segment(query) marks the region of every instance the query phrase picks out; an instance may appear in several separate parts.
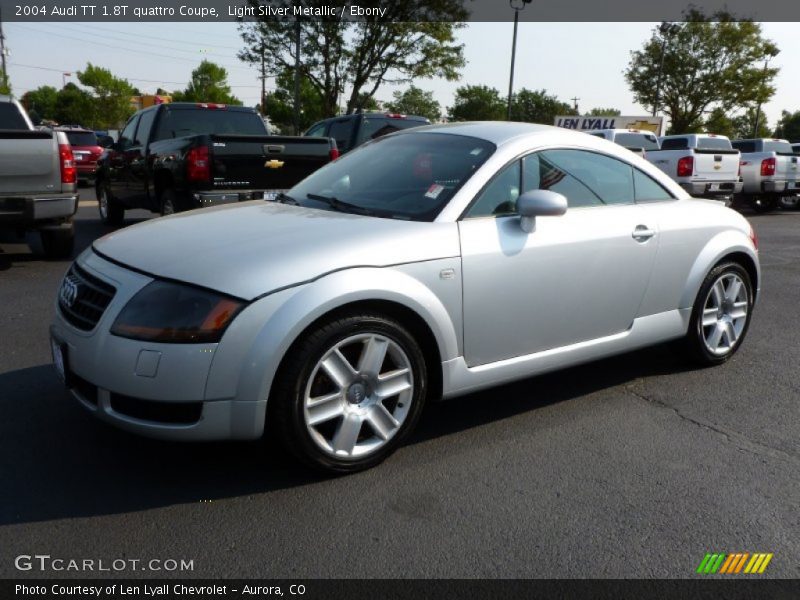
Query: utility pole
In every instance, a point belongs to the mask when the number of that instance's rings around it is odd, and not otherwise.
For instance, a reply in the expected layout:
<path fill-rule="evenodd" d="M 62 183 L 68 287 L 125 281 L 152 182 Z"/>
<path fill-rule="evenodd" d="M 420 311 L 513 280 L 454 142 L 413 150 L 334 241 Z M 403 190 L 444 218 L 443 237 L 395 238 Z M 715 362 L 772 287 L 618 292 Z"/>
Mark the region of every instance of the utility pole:
<path fill-rule="evenodd" d="M 2 19 L 1 8 L 0 10 L 0 56 L 2 60 L 2 79 L 1 83 L 5 86 L 8 81 L 7 76 L 6 59 L 6 55 L 7 51 L 5 45 L 5 38 L 2 27 Z"/>
<path fill-rule="evenodd" d="M 570 99 L 573 101 L 574 109 L 576 112 L 577 114 L 578 110 L 578 100 L 580 100 L 580 98 L 578 97 L 574 97 Z"/>
<path fill-rule="evenodd" d="M 296 58 L 295 62 L 294 85 L 294 123 L 295 135 L 300 135 L 300 63 L 301 41 L 301 21 L 298 19 L 295 26 L 295 48 Z"/>
<path fill-rule="evenodd" d="M 261 100 L 260 104 L 262 117 L 266 116 L 265 100 L 266 98 L 266 88 L 265 84 L 266 80 L 265 55 L 265 45 L 262 40 L 261 49 L 261 77 L 260 75 L 261 83 Z"/>

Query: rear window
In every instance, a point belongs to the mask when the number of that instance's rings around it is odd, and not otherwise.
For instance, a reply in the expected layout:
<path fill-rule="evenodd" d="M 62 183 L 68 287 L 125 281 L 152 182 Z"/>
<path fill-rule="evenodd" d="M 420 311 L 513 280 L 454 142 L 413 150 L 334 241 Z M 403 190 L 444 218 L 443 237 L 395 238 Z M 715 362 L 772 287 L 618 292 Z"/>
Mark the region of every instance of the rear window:
<path fill-rule="evenodd" d="M 266 135 L 266 127 L 260 116 L 255 113 L 236 110 L 195 108 L 185 109 L 168 109 L 164 110 L 158 121 L 158 125 L 155 139 L 158 140 L 205 134 Z"/>
<path fill-rule="evenodd" d="M 644 148 L 645 151 L 652 150 L 659 150 L 659 145 L 657 139 L 654 135 L 637 133 L 620 133 L 615 136 L 615 142 L 620 145 L 630 148 Z"/>
<path fill-rule="evenodd" d="M 725 138 L 713 137 L 702 137 L 697 139 L 697 149 L 716 150 L 732 150 L 731 141 Z"/>
<path fill-rule="evenodd" d="M 683 137 L 679 138 L 669 138 L 662 140 L 661 147 L 662 150 L 671 150 L 688 149 L 688 139 Z"/>
<path fill-rule="evenodd" d="M 96 135 L 92 132 L 77 132 L 69 131 L 65 132 L 70 144 L 73 146 L 97 146 L 98 144 Z"/>
<path fill-rule="evenodd" d="M 755 142 L 749 141 L 732 141 L 732 146 L 736 149 L 740 150 L 741 153 L 753 153 L 756 151 L 756 147 Z"/>
<path fill-rule="evenodd" d="M 763 141 L 764 151 L 769 152 L 774 152 L 781 155 L 794 155 L 792 145 L 787 142 L 783 141 Z"/>
<path fill-rule="evenodd" d="M 426 125 L 426 121 L 412 120 L 404 118 L 376 117 L 365 117 L 362 123 L 357 141 L 357 145 L 373 139 L 401 130 Z"/>
<path fill-rule="evenodd" d="M 28 130 L 29 128 L 18 109 L 14 104 L 4 102 L 0 104 L 0 129 L 17 130 Z"/>

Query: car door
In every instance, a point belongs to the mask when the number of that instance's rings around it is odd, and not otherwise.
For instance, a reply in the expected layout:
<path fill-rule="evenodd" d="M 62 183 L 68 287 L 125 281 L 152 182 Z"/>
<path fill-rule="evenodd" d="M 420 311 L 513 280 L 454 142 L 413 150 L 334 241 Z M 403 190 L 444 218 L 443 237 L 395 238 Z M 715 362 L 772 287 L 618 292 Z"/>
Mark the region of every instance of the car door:
<path fill-rule="evenodd" d="M 600 153 L 570 149 L 556 149 L 537 152 L 511 163 L 487 185 L 459 223 L 462 252 L 464 312 L 464 351 L 468 366 L 475 366 L 624 333 L 634 321 L 649 281 L 658 242 L 655 223 L 648 222 L 644 208 L 634 203 L 633 169 L 628 163 Z M 538 217 L 533 233 L 523 232 L 515 205 L 520 192 L 543 188 L 566 196 L 569 210 L 561 217 Z"/>
<path fill-rule="evenodd" d="M 134 139 L 137 125 L 139 121 L 139 115 L 137 112 L 127 123 L 123 129 L 118 140 L 109 151 L 108 162 L 108 180 L 111 193 L 113 197 L 128 205 L 128 198 L 133 195 L 130 189 L 129 177 L 130 161 L 135 160 L 136 152 L 131 151 L 134 145 Z"/>
<path fill-rule="evenodd" d="M 154 200 L 151 204 L 149 175 L 150 171 L 148 143 L 156 115 L 157 107 L 153 107 L 141 112 L 137 126 L 132 146 L 127 153 L 127 161 L 128 195 L 126 203 L 133 207 L 144 207 L 157 210 Z"/>

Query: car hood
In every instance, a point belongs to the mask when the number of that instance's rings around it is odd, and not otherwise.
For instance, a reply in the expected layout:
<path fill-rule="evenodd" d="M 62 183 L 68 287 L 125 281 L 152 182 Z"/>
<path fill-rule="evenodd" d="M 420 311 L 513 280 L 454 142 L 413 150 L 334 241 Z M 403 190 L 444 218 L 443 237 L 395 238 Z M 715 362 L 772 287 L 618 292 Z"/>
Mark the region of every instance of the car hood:
<path fill-rule="evenodd" d="M 94 250 L 109 259 L 152 275 L 191 283 L 249 300 L 277 289 L 311 280 L 337 270 L 362 266 L 380 267 L 457 256 L 461 253 L 456 223 L 428 223 L 371 217 L 258 201 L 253 201 L 182 213 L 138 224 L 112 233 L 94 242 Z"/>

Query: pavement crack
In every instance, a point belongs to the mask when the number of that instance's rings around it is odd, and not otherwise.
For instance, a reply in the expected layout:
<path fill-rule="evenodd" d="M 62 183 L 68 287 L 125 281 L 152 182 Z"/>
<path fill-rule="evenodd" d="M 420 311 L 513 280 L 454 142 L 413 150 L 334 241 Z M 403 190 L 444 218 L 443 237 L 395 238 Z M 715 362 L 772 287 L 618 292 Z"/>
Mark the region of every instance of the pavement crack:
<path fill-rule="evenodd" d="M 711 423 L 697 419 L 684 413 L 679 409 L 660 400 L 645 395 L 637 391 L 631 386 L 626 386 L 625 389 L 629 394 L 646 403 L 673 412 L 679 419 L 723 437 L 725 441 L 732 444 L 743 451 L 760 456 L 764 456 L 800 465 L 800 458 L 792 454 L 765 444 L 751 440 L 740 432 Z"/>

